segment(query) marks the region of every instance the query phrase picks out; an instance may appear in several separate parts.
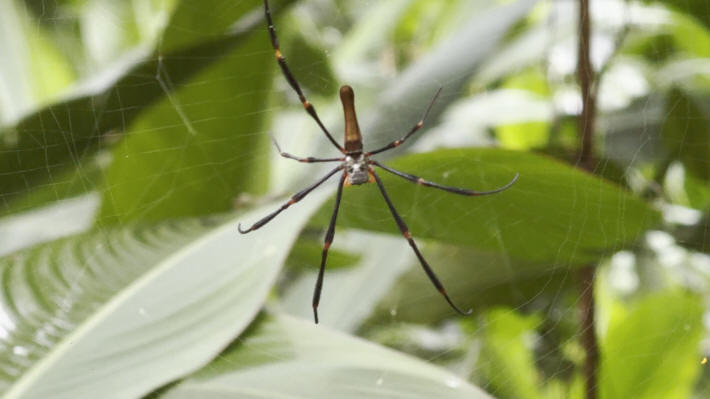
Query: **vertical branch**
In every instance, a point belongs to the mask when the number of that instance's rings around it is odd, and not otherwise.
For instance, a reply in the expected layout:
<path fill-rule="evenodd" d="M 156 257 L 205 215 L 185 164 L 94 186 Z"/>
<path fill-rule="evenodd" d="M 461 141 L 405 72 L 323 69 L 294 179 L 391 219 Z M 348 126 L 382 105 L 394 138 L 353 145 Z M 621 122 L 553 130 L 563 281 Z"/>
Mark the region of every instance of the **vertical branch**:
<path fill-rule="evenodd" d="M 589 0 L 579 0 L 578 36 L 578 60 L 577 71 L 582 97 L 582 108 L 579 120 L 580 145 L 578 159 L 578 166 L 591 173 L 595 170 L 595 164 L 593 146 L 593 135 L 595 126 L 596 106 L 596 95 L 595 74 L 591 64 L 590 55 L 590 40 L 591 42 Z M 580 283 L 581 342 L 586 354 L 584 368 L 586 399 L 597 399 L 597 379 L 599 363 L 599 349 L 595 329 L 595 308 L 594 295 L 595 265 L 587 265 L 579 271 Z"/>
<path fill-rule="evenodd" d="M 597 399 L 597 379 L 599 363 L 599 351 L 597 339 L 595 332 L 595 314 L 594 291 L 594 285 L 596 270 L 594 265 L 586 265 L 579 271 L 581 296 L 579 304 L 581 316 L 581 344 L 585 351 L 584 377 L 585 385 L 586 399 Z"/>
<path fill-rule="evenodd" d="M 580 167 L 590 172 L 594 171 L 593 136 L 595 125 L 596 103 L 596 90 L 594 90 L 595 74 L 591 64 L 590 55 L 590 43 L 591 39 L 590 30 L 589 0 L 579 0 L 578 41 L 578 55 L 577 74 L 581 90 L 582 102 L 582 108 L 579 120 L 580 144 L 580 150 L 578 159 Z"/>

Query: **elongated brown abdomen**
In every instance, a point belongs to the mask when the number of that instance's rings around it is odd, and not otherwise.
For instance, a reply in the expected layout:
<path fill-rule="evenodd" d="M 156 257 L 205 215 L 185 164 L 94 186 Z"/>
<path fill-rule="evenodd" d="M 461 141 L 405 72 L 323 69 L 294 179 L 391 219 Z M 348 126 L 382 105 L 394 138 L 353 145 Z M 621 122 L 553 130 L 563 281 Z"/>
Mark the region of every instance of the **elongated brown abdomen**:
<path fill-rule="evenodd" d="M 362 139 L 358 123 L 354 106 L 354 93 L 352 87 L 345 85 L 340 88 L 340 96 L 344 111 L 345 121 L 345 151 L 349 154 L 354 154 L 361 153 L 363 148 L 362 143 Z"/>

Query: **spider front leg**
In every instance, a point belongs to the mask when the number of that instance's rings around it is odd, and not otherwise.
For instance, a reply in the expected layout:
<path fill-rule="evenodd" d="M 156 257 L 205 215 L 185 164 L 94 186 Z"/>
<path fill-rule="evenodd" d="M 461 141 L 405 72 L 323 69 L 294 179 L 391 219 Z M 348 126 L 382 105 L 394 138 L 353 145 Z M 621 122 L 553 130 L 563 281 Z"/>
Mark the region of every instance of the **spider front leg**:
<path fill-rule="evenodd" d="M 328 251 L 333 241 L 335 230 L 335 226 L 343 189 L 344 183 L 347 177 L 347 173 L 345 171 L 341 177 L 338 187 L 338 189 L 335 200 L 334 208 L 328 229 L 325 236 L 321 262 L 317 279 L 314 291 L 312 303 L 315 323 L 318 324 L 319 320 L 317 310 L 319 304 L 322 288 L 325 268 Z"/>
<path fill-rule="evenodd" d="M 493 190 L 487 191 L 482 191 L 470 190 L 456 187 L 446 186 L 426 180 L 417 176 L 402 172 L 386 166 L 370 159 L 369 163 L 416 184 L 439 189 L 449 192 L 462 195 L 473 196 L 478 196 L 494 194 L 510 188 L 517 180 L 520 174 L 516 173 L 512 180 L 503 186 Z"/>
<path fill-rule="evenodd" d="M 269 6 L 268 1 L 264 0 L 265 15 L 272 46 L 278 63 L 284 76 L 290 85 L 297 94 L 301 103 L 306 111 L 316 122 L 328 139 L 341 153 L 345 153 L 344 149 L 333 137 L 321 121 L 314 107 L 306 98 L 299 84 L 290 70 L 282 53 L 281 54 L 279 43 Z"/>
<path fill-rule="evenodd" d="M 386 191 L 379 177 L 373 169 L 369 168 L 370 172 L 374 178 L 384 199 L 388 206 L 390 211 L 402 234 L 412 248 L 420 262 L 421 265 L 432 283 L 446 300 L 453 310 L 462 315 L 468 315 L 472 313 L 471 309 L 465 312 L 458 308 L 452 301 L 448 295 L 443 285 L 421 253 L 412 237 L 406 224 L 397 212 Z"/>
<path fill-rule="evenodd" d="M 424 122 L 426 119 L 433 105 L 441 92 L 442 88 L 439 88 L 435 94 L 426 110 L 422 117 L 412 129 L 404 136 L 400 139 L 392 142 L 385 146 L 375 150 L 367 152 L 366 155 L 367 156 L 373 155 L 397 147 L 403 143 L 411 136 L 416 132 L 423 127 Z"/>
<path fill-rule="evenodd" d="M 326 181 L 337 172 L 343 169 L 343 165 L 339 165 L 322 178 L 310 186 L 302 190 L 294 195 L 284 204 L 280 208 L 264 217 L 255 223 L 249 228 L 243 231 L 240 224 L 238 224 L 238 230 L 242 235 L 258 229 L 269 222 L 284 210 L 291 206 L 293 204 L 299 201 L 320 185 Z"/>

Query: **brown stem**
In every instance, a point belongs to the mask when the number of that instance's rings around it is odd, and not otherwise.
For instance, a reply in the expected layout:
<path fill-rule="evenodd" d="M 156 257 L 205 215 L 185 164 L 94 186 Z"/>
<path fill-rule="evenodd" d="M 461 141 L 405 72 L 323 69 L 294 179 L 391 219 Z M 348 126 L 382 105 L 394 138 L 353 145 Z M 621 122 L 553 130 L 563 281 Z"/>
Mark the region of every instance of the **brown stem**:
<path fill-rule="evenodd" d="M 579 120 L 580 142 L 579 164 L 582 168 L 590 172 L 594 171 L 593 136 L 595 125 L 596 103 L 596 94 L 592 87 L 595 80 L 595 73 L 592 67 L 590 57 L 590 27 L 589 0 L 580 0 L 579 11 L 579 36 L 577 73 L 581 90 L 582 100 L 582 110 Z"/>
<path fill-rule="evenodd" d="M 585 383 L 586 399 L 597 399 L 597 380 L 599 361 L 599 351 L 597 339 L 595 331 L 595 316 L 594 285 L 596 270 L 595 266 L 591 265 L 587 265 L 579 271 L 581 297 L 579 302 L 581 317 L 581 342 L 586 354 L 584 368 L 584 377 Z"/>
<path fill-rule="evenodd" d="M 595 126 L 596 106 L 595 74 L 591 64 L 590 55 L 590 23 L 589 0 L 580 0 L 579 6 L 578 57 L 577 73 L 582 95 L 582 110 L 579 119 L 580 145 L 578 160 L 579 167 L 591 173 L 595 170 L 595 163 L 593 147 L 593 135 Z M 580 283 L 581 342 L 586 354 L 584 368 L 586 399 L 597 399 L 597 380 L 599 361 L 599 349 L 595 329 L 595 308 L 594 295 L 595 265 L 587 265 L 580 270 Z"/>

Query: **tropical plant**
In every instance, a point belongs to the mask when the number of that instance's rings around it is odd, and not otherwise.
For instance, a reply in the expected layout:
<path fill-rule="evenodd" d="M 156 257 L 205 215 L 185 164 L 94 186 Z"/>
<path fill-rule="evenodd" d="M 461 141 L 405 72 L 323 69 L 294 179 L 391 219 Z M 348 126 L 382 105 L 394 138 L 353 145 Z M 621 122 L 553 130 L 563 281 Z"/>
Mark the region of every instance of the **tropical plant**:
<path fill-rule="evenodd" d="M 326 171 L 318 164 L 300 164 L 280 157 L 268 140 L 271 133 L 288 153 L 328 157 L 337 155 L 292 92 L 274 60 L 259 0 L 82 0 L 2 0 L 0 4 L 0 394 L 4 398 L 279 398 L 704 398 L 710 393 L 707 356 L 710 259 L 710 10 L 705 1 L 543 0 L 330 0 L 272 1 L 283 54 L 325 123 L 334 133 L 342 130 L 342 109 L 336 92 L 342 83 L 353 86 L 366 148 L 376 148 L 404 135 L 420 118 L 438 87 L 443 89 L 422 130 L 383 159 L 388 165 L 442 184 L 484 190 L 501 186 L 517 172 L 521 177 L 509 190 L 487 197 L 460 197 L 382 175 L 391 197 L 455 302 L 475 311 L 466 318 L 454 313 L 430 284 L 373 184 L 345 188 L 321 301 L 319 326 L 312 323 L 311 299 L 325 230 L 330 219 L 335 182 L 323 186 L 254 234 L 238 235 L 237 224 L 254 222 Z"/>

